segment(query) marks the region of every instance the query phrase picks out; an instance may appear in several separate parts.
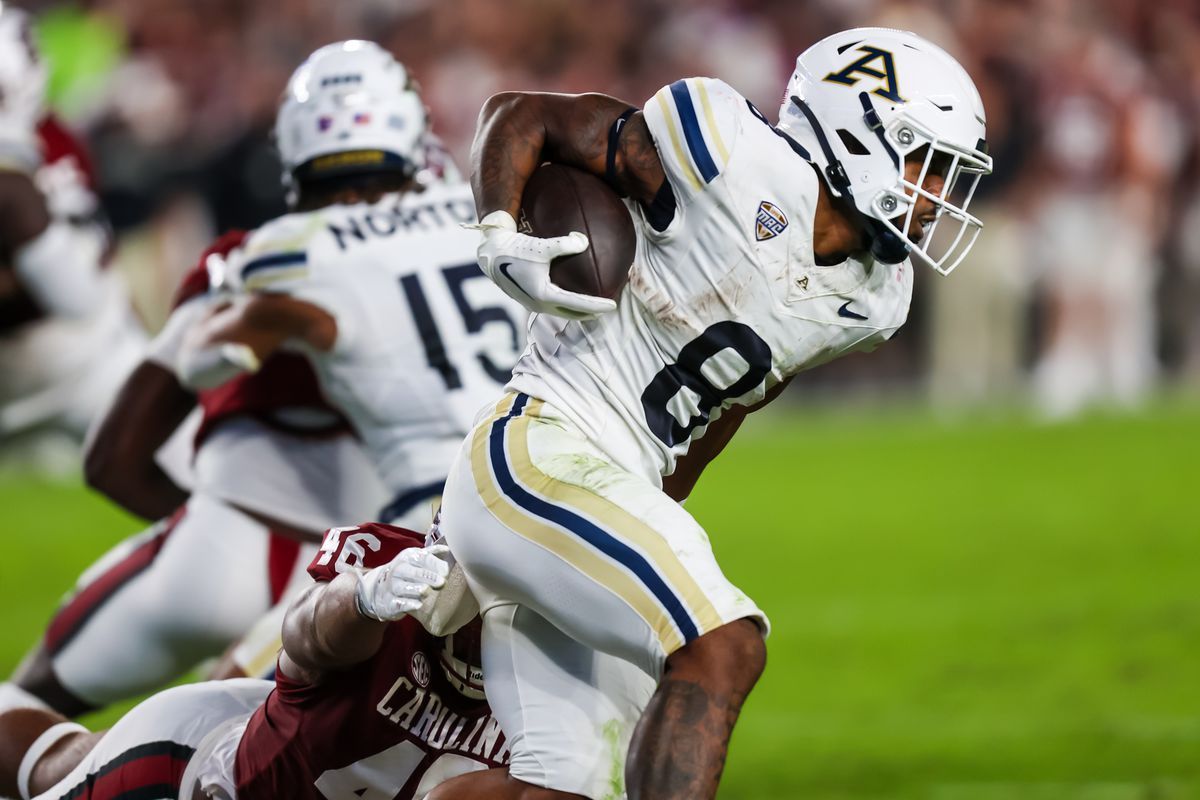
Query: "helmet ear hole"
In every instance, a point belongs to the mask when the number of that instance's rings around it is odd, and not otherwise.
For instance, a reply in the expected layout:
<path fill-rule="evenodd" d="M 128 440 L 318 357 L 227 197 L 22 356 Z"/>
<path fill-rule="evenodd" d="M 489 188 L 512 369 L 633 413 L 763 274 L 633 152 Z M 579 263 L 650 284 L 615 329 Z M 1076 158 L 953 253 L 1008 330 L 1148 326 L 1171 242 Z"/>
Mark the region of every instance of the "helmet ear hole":
<path fill-rule="evenodd" d="M 865 156 L 871 153 L 864 144 L 848 130 L 840 128 L 835 131 L 850 154 L 861 156 Z"/>

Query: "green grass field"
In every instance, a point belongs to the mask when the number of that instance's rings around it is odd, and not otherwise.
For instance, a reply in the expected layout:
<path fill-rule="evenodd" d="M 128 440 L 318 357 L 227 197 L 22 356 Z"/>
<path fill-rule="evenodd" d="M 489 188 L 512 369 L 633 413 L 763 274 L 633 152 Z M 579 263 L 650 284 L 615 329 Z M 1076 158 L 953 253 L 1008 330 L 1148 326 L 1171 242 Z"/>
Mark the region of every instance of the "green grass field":
<path fill-rule="evenodd" d="M 689 507 L 707 527 L 726 572 L 772 616 L 768 671 L 745 711 L 734 741 L 722 798 L 1118 800 L 1200 798 L 1200 522 L 1197 518 L 1200 408 L 1178 401 L 1143 417 L 1099 417 L 1053 428 L 1016 420 L 936 425 L 924 413 L 796 411 L 754 422 L 706 475 Z M 9 670 L 39 633 L 59 595 L 90 560 L 137 525 L 80 488 L 8 478 L 0 480 L 5 556 L 0 562 L 0 668 Z"/>

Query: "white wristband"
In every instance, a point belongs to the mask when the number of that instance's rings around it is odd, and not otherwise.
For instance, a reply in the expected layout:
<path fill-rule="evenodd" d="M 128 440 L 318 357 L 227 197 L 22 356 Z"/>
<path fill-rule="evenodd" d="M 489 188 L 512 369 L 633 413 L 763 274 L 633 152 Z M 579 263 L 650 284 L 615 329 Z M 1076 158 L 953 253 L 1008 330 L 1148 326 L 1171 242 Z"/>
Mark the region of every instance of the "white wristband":
<path fill-rule="evenodd" d="M 27 750 L 18 768 L 17 781 L 18 790 L 22 800 L 30 800 L 29 782 L 33 769 L 46 752 L 65 737 L 77 733 L 87 733 L 88 729 L 80 724 L 72 722 L 63 722 L 52 726 L 42 733 Z"/>

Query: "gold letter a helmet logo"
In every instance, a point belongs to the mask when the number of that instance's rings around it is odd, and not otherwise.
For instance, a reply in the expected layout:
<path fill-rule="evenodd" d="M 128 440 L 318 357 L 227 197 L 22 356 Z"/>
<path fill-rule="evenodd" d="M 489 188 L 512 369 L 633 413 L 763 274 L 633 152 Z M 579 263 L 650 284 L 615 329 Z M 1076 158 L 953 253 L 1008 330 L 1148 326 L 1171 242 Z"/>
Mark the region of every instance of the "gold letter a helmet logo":
<path fill-rule="evenodd" d="M 830 73 L 823 78 L 824 81 L 853 86 L 864 76 L 881 80 L 884 84 L 873 90 L 873 93 L 894 102 L 905 102 L 898 92 L 898 82 L 892 53 L 869 45 L 862 45 L 856 49 L 865 54 L 840 71 Z"/>

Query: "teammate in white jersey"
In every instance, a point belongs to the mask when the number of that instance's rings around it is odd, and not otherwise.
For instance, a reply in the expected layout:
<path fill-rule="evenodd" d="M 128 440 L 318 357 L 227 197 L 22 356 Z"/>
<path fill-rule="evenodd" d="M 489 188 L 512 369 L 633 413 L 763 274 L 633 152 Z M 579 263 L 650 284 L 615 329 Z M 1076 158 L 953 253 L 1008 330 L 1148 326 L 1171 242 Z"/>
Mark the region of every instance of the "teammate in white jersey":
<path fill-rule="evenodd" d="M 395 499 L 382 517 L 421 530 L 431 522 L 431 501 L 439 496 L 450 464 L 477 411 L 504 386 L 523 347 L 526 311 L 485 278 L 475 260 L 476 235 L 461 226 L 476 219 L 470 188 L 463 182 L 418 183 L 412 155 L 425 131 L 425 109 L 403 65 L 371 42 L 349 41 L 320 48 L 293 74 L 277 119 L 276 138 L 294 189 L 296 211 L 254 231 L 227 259 L 227 278 L 242 295 L 230 308 L 209 320 L 182 358 L 181 375 L 192 386 L 212 387 L 244 371 L 254 371 L 266 356 L 282 348 L 296 348 L 310 358 L 326 396 L 350 421 Z"/>
<path fill-rule="evenodd" d="M 588 667 L 597 651 L 622 657 L 661 681 L 638 726 L 625 773 L 630 798 L 714 797 L 735 718 L 765 663 L 766 616 L 723 576 L 702 527 L 670 496 L 684 497 L 703 464 L 727 441 L 747 412 L 773 398 L 794 374 L 848 352 L 871 349 L 891 336 L 907 317 L 914 259 L 948 273 L 968 250 L 982 224 L 964 210 L 979 175 L 988 173 L 982 102 L 969 76 L 950 55 L 912 33 L 861 28 L 828 37 L 799 56 L 776 126 L 721 80 L 683 79 L 660 90 L 640 111 L 605 95 L 500 94 L 483 107 L 473 153 L 473 184 L 481 219 L 480 263 L 499 285 L 536 312 L 529 350 L 517 367 L 507 395 L 473 431 L 447 481 L 440 526 L 468 577 L 485 616 L 484 667 L 495 711 L 513 748 L 509 774 L 536 786 L 575 792 L 564 721 L 548 706 L 521 706 L 513 700 L 569 673 L 580 698 L 595 692 Z M 629 202 L 638 242 L 629 282 L 616 302 L 570 294 L 550 284 L 548 262 L 587 244 L 580 234 L 548 241 L 517 233 L 514 220 L 528 176 L 546 159 L 603 175 Z M 547 620 L 574 640 L 566 645 L 538 638 L 538 625 Z"/>

